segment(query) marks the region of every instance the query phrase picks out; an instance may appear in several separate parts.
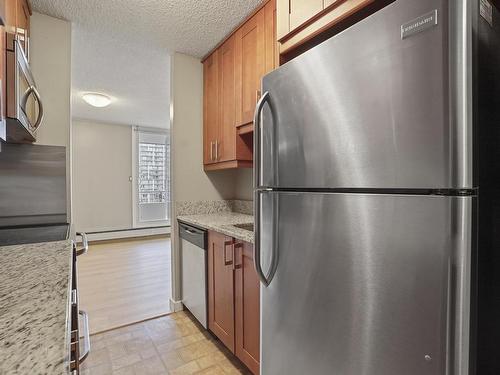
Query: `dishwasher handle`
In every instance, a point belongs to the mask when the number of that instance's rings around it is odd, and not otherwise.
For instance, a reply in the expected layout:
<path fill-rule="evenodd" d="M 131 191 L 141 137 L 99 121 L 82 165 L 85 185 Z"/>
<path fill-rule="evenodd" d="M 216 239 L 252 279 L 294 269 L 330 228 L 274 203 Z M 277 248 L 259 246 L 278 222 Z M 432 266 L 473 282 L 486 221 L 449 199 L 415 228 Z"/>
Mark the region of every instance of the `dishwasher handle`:
<path fill-rule="evenodd" d="M 206 231 L 186 224 L 179 222 L 179 236 L 181 240 L 185 240 L 203 249 L 207 249 L 207 233 Z"/>

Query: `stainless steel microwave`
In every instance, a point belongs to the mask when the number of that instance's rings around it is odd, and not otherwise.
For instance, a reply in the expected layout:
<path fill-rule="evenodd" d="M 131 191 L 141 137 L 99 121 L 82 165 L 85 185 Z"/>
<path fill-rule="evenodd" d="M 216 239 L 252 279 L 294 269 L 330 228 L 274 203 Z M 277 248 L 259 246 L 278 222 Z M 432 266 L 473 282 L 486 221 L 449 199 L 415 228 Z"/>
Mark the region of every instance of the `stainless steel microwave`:
<path fill-rule="evenodd" d="M 7 34 L 6 79 L 6 134 L 7 142 L 20 143 L 31 143 L 36 141 L 36 133 L 42 123 L 44 113 L 43 108 L 42 100 L 38 90 L 27 58 L 19 42 L 13 35 Z"/>

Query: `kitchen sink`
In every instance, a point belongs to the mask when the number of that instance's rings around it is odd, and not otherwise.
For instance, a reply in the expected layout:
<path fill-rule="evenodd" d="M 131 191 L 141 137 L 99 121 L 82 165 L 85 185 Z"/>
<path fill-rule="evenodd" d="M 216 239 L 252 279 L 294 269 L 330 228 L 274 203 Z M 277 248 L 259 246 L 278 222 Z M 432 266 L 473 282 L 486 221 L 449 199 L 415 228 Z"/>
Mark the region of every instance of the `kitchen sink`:
<path fill-rule="evenodd" d="M 254 224 L 252 223 L 244 223 L 242 224 L 236 224 L 233 226 L 244 230 L 245 230 L 253 232 L 254 230 Z"/>

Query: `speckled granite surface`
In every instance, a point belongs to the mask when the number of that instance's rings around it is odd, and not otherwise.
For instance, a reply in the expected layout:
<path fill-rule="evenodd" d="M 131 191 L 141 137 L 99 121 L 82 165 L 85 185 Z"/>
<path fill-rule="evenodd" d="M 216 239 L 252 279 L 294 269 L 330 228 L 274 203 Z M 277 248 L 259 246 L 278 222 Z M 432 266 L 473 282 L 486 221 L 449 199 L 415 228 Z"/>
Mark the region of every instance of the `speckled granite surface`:
<path fill-rule="evenodd" d="M 176 202 L 175 206 L 177 215 L 185 215 L 206 214 L 210 214 L 222 212 L 231 212 L 232 210 L 230 201 L 220 200 L 218 201 L 184 201 Z"/>
<path fill-rule="evenodd" d="M 67 374 L 69 351 L 69 301 L 72 253 L 71 241 L 60 241 L 45 243 L 0 247 L 0 374 Z"/>
<path fill-rule="evenodd" d="M 189 215 L 182 215 L 177 217 L 177 220 L 190 224 L 209 230 L 211 230 L 251 243 L 255 242 L 253 232 L 233 226 L 236 224 L 240 224 L 253 223 L 253 217 L 254 216 L 235 212 L 216 212 L 218 213 Z"/>
<path fill-rule="evenodd" d="M 223 212 L 236 212 L 251 215 L 253 214 L 253 201 L 237 200 L 219 200 L 217 201 L 184 201 L 176 202 L 175 207 L 177 215 L 185 215 L 208 214 Z"/>

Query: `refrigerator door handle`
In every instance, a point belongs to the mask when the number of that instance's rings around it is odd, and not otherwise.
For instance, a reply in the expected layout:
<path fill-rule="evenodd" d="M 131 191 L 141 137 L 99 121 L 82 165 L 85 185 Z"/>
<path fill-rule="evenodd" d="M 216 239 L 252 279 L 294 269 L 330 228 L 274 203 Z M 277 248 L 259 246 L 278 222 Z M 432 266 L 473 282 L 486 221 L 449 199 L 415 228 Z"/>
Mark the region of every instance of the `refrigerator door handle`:
<path fill-rule="evenodd" d="M 272 198 L 277 200 L 273 204 L 273 210 L 272 231 L 273 235 L 271 249 L 271 263 L 269 268 L 269 272 L 266 276 L 262 268 L 261 259 L 261 240 L 260 236 L 261 216 L 261 191 L 255 190 L 254 195 L 254 267 L 263 285 L 268 287 L 272 281 L 276 272 L 278 263 L 278 255 L 277 251 L 278 247 L 277 238 L 278 238 L 276 224 L 278 220 L 278 214 L 277 216 L 279 201 L 279 197 L 276 195 Z"/>
<path fill-rule="evenodd" d="M 254 180 L 254 188 L 256 189 L 260 186 L 260 182 L 261 170 L 260 172 L 261 164 L 261 114 L 265 104 L 270 98 L 269 92 L 266 91 L 259 100 L 256 105 L 254 117 Z"/>

